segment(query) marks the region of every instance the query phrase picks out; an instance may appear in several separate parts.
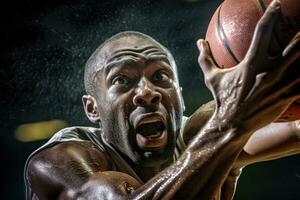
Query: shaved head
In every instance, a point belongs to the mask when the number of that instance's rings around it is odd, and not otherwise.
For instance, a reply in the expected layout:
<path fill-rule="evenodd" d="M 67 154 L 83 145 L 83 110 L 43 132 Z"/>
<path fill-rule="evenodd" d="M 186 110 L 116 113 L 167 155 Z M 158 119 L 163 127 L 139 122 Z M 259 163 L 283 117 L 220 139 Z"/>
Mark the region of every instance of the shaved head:
<path fill-rule="evenodd" d="M 108 62 L 108 58 L 111 52 L 110 51 L 112 48 L 122 46 L 130 48 L 137 48 L 140 46 L 147 44 L 153 44 L 164 51 L 166 54 L 170 64 L 174 70 L 176 77 L 176 81 L 178 81 L 176 64 L 173 57 L 167 48 L 162 45 L 151 37 L 142 33 L 133 31 L 126 31 L 117 34 L 106 40 L 95 50 L 88 60 L 85 66 L 84 80 L 84 84 L 85 88 L 87 94 L 93 95 L 95 94 L 96 76 L 97 72 Z"/>
<path fill-rule="evenodd" d="M 83 95 L 83 102 L 86 114 L 92 122 L 99 122 L 104 134 L 103 133 L 104 140 L 118 149 L 134 162 L 146 165 L 154 165 L 158 163 L 165 163 L 172 157 L 180 127 L 184 108 L 183 101 L 178 81 L 176 64 L 173 57 L 169 51 L 162 45 L 149 36 L 138 32 L 127 31 L 115 35 L 107 40 L 97 48 L 86 63 L 84 79 L 85 83 L 85 88 L 88 95 Z M 149 133 L 153 135 L 153 139 L 140 132 L 141 119 L 148 118 L 150 114 L 159 124 L 159 129 L 152 128 Z"/>

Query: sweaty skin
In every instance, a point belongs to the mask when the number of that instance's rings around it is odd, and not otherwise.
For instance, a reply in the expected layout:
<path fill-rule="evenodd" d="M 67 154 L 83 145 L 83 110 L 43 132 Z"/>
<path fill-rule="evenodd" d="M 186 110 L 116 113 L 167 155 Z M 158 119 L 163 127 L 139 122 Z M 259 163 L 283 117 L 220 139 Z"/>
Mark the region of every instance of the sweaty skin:
<path fill-rule="evenodd" d="M 101 116 L 101 122 L 106 141 L 114 145 L 117 149 L 121 149 L 130 162 L 139 163 L 139 165 L 133 165 L 133 168 L 137 168 L 141 165 L 147 166 L 151 169 L 145 171 L 145 175 L 141 175 L 142 180 L 146 180 L 151 177 L 159 170 L 161 170 L 161 164 L 165 165 L 172 162 L 172 157 L 173 151 L 176 141 L 176 136 L 180 128 L 182 113 L 182 107 L 183 103 L 178 84 L 178 81 L 172 59 L 168 58 L 167 52 L 161 46 L 154 42 L 136 37 L 130 38 L 125 37 L 107 44 L 99 54 L 105 55 L 103 66 L 96 70 L 96 78 L 100 89 L 95 95 L 95 103 Z M 145 132 L 145 124 L 155 125 L 162 128 L 154 134 Z M 100 106 L 97 102 L 101 102 Z"/>
<path fill-rule="evenodd" d="M 128 174 L 112 171 L 110 158 L 90 142 L 66 142 L 57 144 L 34 155 L 29 162 L 26 177 L 34 194 L 33 199 L 210 199 L 221 198 L 220 191 L 222 187 L 227 188 L 227 183 L 235 173 L 236 162 L 243 149 L 255 131 L 271 123 L 287 108 L 292 101 L 299 97 L 300 75 L 289 64 L 299 57 L 299 35 L 290 44 L 284 54 L 270 58 L 267 53 L 270 35 L 275 21 L 278 19 L 280 7 L 278 1 L 273 1 L 258 24 L 252 44 L 244 60 L 236 67 L 226 70 L 219 69 L 214 63 L 210 53 L 208 44 L 202 40 L 197 43 L 200 51 L 199 62 L 204 74 L 206 84 L 212 93 L 216 104 L 213 113 L 204 126 L 197 130 L 183 153 L 176 161 L 171 160 L 182 118 L 183 103 L 178 82 L 174 60 L 168 51 L 150 37 L 136 33 L 121 35 L 106 43 L 94 54 L 95 58 L 88 61 L 94 67 L 96 72 L 86 75 L 92 87 L 83 98 L 84 107 L 88 118 L 93 122 L 99 122 L 103 130 L 105 140 L 112 145 L 128 163 L 142 180 L 138 180 Z M 287 74 L 294 74 L 288 79 L 284 79 Z M 241 162 L 243 166 L 248 162 Z"/>
<path fill-rule="evenodd" d="M 232 199 L 235 191 L 236 185 L 243 168 L 253 163 L 272 160 L 300 153 L 300 121 L 293 121 L 295 122 L 279 123 L 272 123 L 256 131 L 247 142 L 233 166 L 217 196 L 216 199 L 228 200 Z M 201 106 L 193 115 L 188 118 L 183 130 L 183 137 L 185 144 L 189 144 L 198 131 L 202 129 L 205 124 L 213 114 L 215 109 L 215 105 L 214 100 Z"/>

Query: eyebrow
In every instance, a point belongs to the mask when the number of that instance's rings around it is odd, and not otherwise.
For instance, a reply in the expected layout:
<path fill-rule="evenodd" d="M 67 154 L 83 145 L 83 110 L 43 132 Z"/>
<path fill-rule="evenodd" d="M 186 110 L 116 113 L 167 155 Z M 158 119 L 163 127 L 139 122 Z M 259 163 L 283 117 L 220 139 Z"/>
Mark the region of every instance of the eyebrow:
<path fill-rule="evenodd" d="M 120 59 L 116 61 L 111 62 L 107 64 L 103 67 L 105 72 L 106 72 L 107 75 L 112 69 L 117 67 L 121 65 L 121 64 L 123 65 L 127 65 L 131 64 L 138 61 L 136 60 L 138 59 L 133 58 L 135 57 L 130 56 L 130 58 Z"/>

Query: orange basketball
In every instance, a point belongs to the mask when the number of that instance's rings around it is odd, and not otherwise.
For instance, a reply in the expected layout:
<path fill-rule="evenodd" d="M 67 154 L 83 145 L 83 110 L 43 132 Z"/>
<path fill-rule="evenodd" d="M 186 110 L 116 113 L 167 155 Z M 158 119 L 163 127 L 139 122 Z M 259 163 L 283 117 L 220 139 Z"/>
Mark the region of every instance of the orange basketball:
<path fill-rule="evenodd" d="M 225 0 L 218 8 L 215 12 L 209 24 L 206 35 L 206 39 L 209 43 L 215 61 L 219 66 L 221 68 L 229 68 L 234 66 L 240 62 L 244 57 L 250 45 L 253 35 L 255 27 L 257 23 L 263 14 L 267 6 L 270 4 L 271 0 Z M 275 54 L 283 50 L 283 49 L 297 32 L 300 31 L 300 0 L 281 0 L 281 11 L 284 18 L 276 23 L 272 36 L 272 41 L 269 50 L 270 54 Z M 300 99 L 297 99 L 281 117 L 277 121 L 291 121 L 300 119 Z M 296 64 L 300 66 L 299 59 Z"/>

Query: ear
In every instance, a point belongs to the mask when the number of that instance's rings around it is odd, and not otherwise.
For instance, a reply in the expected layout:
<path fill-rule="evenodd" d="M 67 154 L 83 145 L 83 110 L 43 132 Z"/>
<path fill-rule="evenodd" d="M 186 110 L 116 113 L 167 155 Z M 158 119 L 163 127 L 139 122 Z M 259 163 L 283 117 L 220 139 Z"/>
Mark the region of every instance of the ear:
<path fill-rule="evenodd" d="M 97 105 L 96 99 L 90 95 L 83 95 L 82 100 L 84 108 L 86 115 L 91 122 L 94 123 L 100 122 L 100 113 L 99 109 Z"/>

